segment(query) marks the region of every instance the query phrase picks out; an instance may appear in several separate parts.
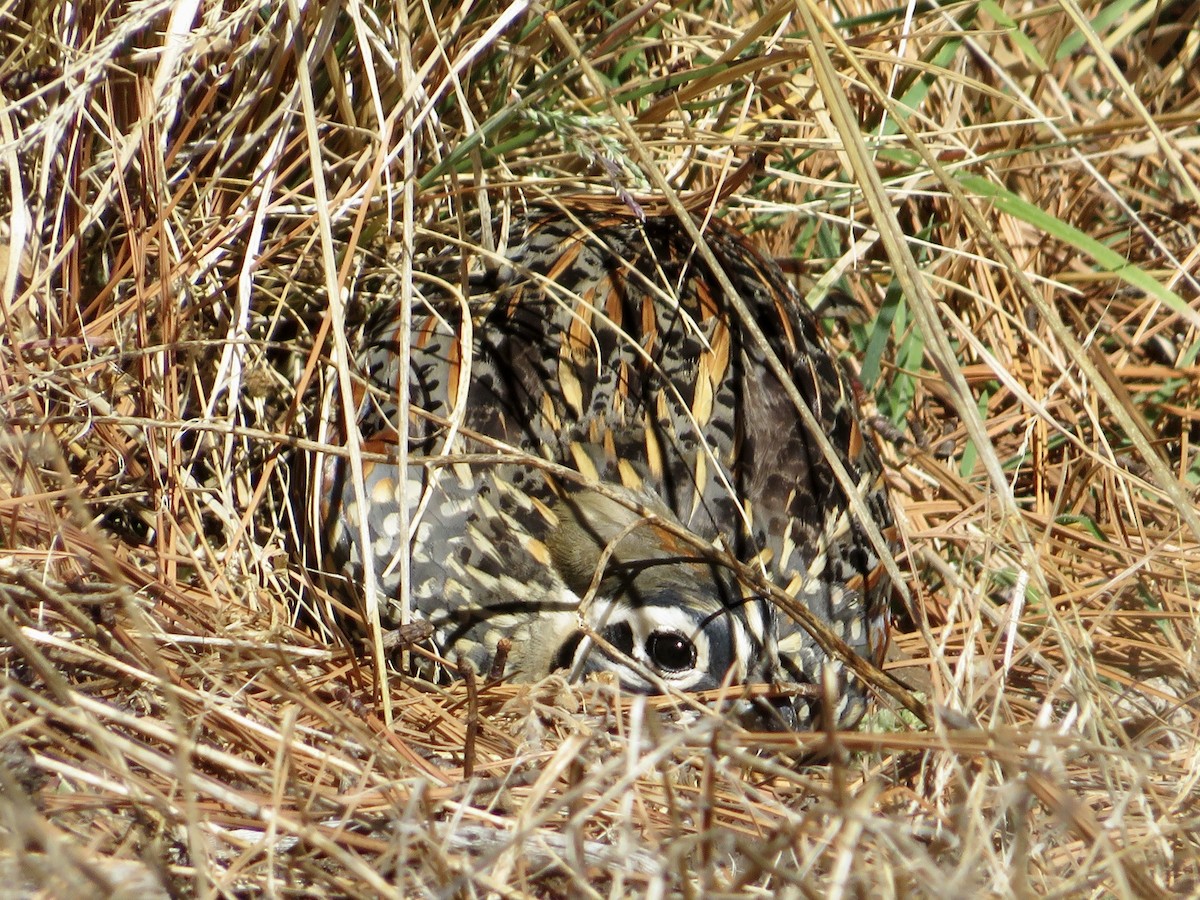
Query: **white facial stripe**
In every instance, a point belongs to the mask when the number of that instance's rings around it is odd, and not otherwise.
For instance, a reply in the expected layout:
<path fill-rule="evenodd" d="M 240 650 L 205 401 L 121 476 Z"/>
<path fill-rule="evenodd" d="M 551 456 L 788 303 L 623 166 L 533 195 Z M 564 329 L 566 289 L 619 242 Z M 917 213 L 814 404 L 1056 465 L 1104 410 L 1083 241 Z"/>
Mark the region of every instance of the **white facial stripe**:
<path fill-rule="evenodd" d="M 732 662 L 732 676 L 729 680 L 735 684 L 745 683 L 748 679 L 749 664 L 756 654 L 755 643 L 750 636 L 754 629 L 748 629 L 745 624 L 736 615 L 729 618 L 733 642 L 734 658 Z M 757 607 L 756 603 L 747 603 L 744 608 Z"/>

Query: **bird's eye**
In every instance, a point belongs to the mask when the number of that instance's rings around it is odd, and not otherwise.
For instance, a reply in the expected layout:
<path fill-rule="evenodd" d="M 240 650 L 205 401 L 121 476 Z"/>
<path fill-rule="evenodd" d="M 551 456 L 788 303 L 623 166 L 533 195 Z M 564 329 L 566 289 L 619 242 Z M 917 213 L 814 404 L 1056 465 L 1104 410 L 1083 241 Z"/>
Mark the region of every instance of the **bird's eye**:
<path fill-rule="evenodd" d="M 647 657 L 660 669 L 667 672 L 679 672 L 692 668 L 695 664 L 698 655 L 695 646 L 687 637 L 676 631 L 654 631 L 647 639 L 645 647 Z"/>

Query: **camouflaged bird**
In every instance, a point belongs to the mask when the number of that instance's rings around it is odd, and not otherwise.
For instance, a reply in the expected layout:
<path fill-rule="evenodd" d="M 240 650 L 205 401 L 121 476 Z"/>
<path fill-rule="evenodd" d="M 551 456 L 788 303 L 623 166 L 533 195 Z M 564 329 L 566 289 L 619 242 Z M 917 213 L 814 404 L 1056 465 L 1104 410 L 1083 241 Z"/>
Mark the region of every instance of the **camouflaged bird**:
<path fill-rule="evenodd" d="M 396 465 L 366 465 L 369 546 L 360 542 L 356 496 L 345 463 L 334 458 L 326 467 L 325 512 L 333 554 L 353 583 L 373 565 L 393 623 L 399 618 L 399 554 L 411 551 L 411 613 L 432 625 L 434 650 L 488 672 L 502 638 L 510 641 L 506 677 L 529 682 L 561 669 L 574 677 L 613 672 L 627 690 L 650 693 L 775 684 L 786 696 L 742 703 L 751 724 L 800 729 L 817 723 L 823 666 L 830 664 L 840 683 L 834 722 L 849 727 L 865 710 L 866 690 L 800 626 L 774 605 L 746 574 L 757 571 L 829 625 L 856 653 L 879 662 L 885 646 L 888 581 L 820 449 L 679 221 L 670 217 L 549 213 L 520 223 L 505 265 L 476 265 L 462 297 L 418 283 L 423 296 L 413 301 L 408 386 L 410 467 L 405 491 Z M 802 301 L 780 271 L 730 227 L 712 220 L 704 238 L 844 464 L 881 529 L 891 525 L 880 462 L 860 430 L 850 384 Z M 372 449 L 395 447 L 400 426 L 398 312 L 391 308 L 372 323 L 360 359 L 367 386 L 357 425 Z M 401 535 L 401 497 L 407 497 L 411 541 Z"/>

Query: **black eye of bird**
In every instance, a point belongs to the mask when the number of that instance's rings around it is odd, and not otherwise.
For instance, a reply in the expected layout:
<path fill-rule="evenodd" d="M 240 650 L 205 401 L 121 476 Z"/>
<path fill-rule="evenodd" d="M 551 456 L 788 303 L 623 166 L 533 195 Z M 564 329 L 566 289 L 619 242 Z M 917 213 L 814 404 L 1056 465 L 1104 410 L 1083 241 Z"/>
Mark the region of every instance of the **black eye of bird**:
<path fill-rule="evenodd" d="M 645 647 L 648 658 L 662 671 L 677 672 L 689 669 L 695 665 L 697 654 L 694 644 L 681 633 L 673 631 L 655 631 L 647 639 Z"/>

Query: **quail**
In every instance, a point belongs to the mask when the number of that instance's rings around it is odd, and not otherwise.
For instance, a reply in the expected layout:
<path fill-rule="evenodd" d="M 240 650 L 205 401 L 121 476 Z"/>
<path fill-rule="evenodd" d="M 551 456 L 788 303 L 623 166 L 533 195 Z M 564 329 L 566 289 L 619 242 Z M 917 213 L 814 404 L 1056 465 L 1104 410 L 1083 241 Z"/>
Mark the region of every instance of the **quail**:
<path fill-rule="evenodd" d="M 520 221 L 502 262 L 460 259 L 452 277 L 419 280 L 407 339 L 393 305 L 369 322 L 359 356 L 361 403 L 355 426 L 373 449 L 393 448 L 406 427 L 410 462 L 404 479 L 394 462 L 365 465 L 366 536 L 358 529 L 358 498 L 344 460 L 332 456 L 324 467 L 323 514 L 330 553 L 352 585 L 372 565 L 392 622 L 399 618 L 399 556 L 410 553 L 410 614 L 431 626 L 433 649 L 487 672 L 503 639 L 507 642 L 506 678 L 530 682 L 560 669 L 574 679 L 608 671 L 630 692 L 656 693 L 770 685 L 780 688 L 773 699 L 742 704 L 751 722 L 770 728 L 850 727 L 866 709 L 866 689 L 843 664 L 771 600 L 762 583 L 774 585 L 829 625 L 855 653 L 878 662 L 886 642 L 889 582 L 833 471 L 767 360 L 774 353 L 828 438 L 882 532 L 892 524 L 880 460 L 861 428 L 852 384 L 804 303 L 780 270 L 735 229 L 717 220 L 705 222 L 704 238 L 767 342 L 756 341 L 677 218 L 616 213 L 547 211 Z M 828 671 L 838 686 L 833 710 L 821 711 Z M 401 339 L 409 341 L 407 379 L 400 378 Z M 402 505 L 408 506 L 409 532 L 402 535 Z"/>

